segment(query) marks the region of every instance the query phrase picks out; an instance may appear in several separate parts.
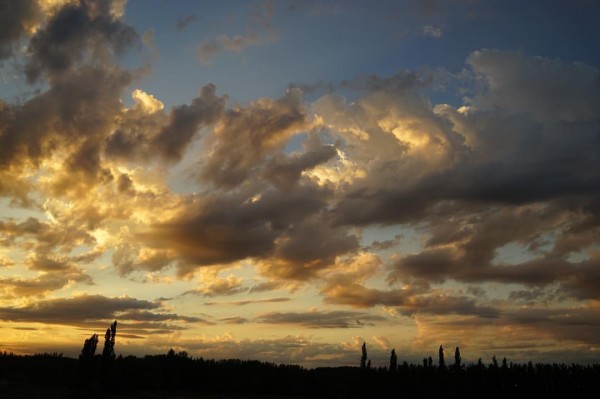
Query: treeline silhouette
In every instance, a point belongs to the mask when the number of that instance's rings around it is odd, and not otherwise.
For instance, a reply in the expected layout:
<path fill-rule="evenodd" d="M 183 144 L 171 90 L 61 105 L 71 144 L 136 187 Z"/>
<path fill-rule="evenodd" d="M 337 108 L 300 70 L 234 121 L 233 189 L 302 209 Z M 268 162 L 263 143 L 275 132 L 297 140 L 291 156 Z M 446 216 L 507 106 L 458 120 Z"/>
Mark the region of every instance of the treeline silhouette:
<path fill-rule="evenodd" d="M 430 357 L 424 358 L 422 364 L 399 363 L 395 350 L 391 351 L 389 366 L 372 368 L 365 343 L 356 367 L 322 367 L 310 369 L 295 365 L 277 364 L 255 360 L 212 360 L 190 357 L 188 353 L 169 350 L 167 354 L 139 356 L 115 356 L 114 350 L 117 325 L 115 321 L 106 332 L 102 354 L 95 354 L 99 336 L 95 334 L 85 341 L 79 359 L 68 358 L 56 353 L 24 356 L 0 352 L 0 397 L 9 397 L 13 394 L 34 396 L 54 397 L 126 397 L 130 395 L 138 397 L 157 392 L 200 394 L 215 394 L 221 397 L 247 395 L 284 397 L 372 398 L 414 394 L 425 397 L 433 395 L 486 395 L 495 396 L 503 394 L 536 395 L 564 395 L 568 397 L 582 397 L 600 393 L 600 365 L 510 363 L 504 358 L 500 365 L 494 356 L 488 365 L 480 359 L 474 364 L 463 364 L 459 347 L 454 350 L 454 363 L 446 364 L 443 346 L 439 347 L 437 363 Z"/>

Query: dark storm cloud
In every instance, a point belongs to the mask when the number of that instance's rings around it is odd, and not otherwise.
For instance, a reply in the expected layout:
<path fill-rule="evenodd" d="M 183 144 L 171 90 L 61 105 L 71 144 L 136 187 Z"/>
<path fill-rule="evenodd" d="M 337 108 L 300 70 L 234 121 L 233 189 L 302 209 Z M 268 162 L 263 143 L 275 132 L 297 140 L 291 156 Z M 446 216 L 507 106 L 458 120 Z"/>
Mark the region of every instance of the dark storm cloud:
<path fill-rule="evenodd" d="M 310 328 L 359 328 L 365 325 L 374 325 L 374 322 L 385 321 L 383 317 L 367 313 L 347 311 L 333 311 L 329 312 L 304 312 L 300 313 L 292 312 L 272 312 L 261 315 L 255 320 L 261 323 L 272 324 L 287 324 L 298 325 Z"/>
<path fill-rule="evenodd" d="M 42 74 L 46 74 L 51 80 L 61 77 L 79 63 L 89 57 L 96 62 L 105 61 L 114 54 L 119 55 L 138 39 L 137 33 L 130 27 L 108 13 L 108 2 L 82 2 L 76 5 L 66 5 L 41 29 L 31 39 L 28 50 L 29 59 L 26 69 L 27 78 L 31 81 L 36 81 Z"/>

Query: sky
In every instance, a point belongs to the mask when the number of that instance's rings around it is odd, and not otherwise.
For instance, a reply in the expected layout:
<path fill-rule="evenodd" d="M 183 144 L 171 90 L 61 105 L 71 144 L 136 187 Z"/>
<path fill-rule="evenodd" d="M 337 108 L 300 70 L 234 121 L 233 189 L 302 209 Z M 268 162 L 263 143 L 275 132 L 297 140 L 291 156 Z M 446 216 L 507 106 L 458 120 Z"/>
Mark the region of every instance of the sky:
<path fill-rule="evenodd" d="M 359 365 L 363 341 L 374 366 L 385 366 L 394 348 L 400 361 L 419 362 L 444 346 L 449 354 L 458 345 L 466 363 L 505 357 L 514 362 L 599 362 L 600 347 L 600 53 L 598 49 L 600 6 L 596 1 L 502 1 L 498 0 L 314 1 L 0 0 L 0 350 L 21 354 L 51 352 L 77 357 L 86 337 L 103 333 L 113 320 L 118 320 L 116 353 L 137 355 L 184 351 L 195 357 L 252 359 L 310 367 Z"/>

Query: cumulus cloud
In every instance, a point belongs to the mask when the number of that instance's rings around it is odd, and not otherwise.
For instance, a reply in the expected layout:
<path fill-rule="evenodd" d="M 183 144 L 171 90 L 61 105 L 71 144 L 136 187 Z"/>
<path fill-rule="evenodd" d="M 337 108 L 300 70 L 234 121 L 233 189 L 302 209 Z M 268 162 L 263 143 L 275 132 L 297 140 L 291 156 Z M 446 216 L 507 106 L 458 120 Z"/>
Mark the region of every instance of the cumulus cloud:
<path fill-rule="evenodd" d="M 457 86 L 466 81 L 463 104 L 433 104 L 429 92 L 439 88 L 435 72 L 400 71 L 388 77 L 367 76 L 335 84 L 322 84 L 330 92 L 312 102 L 295 86 L 278 99 L 262 98 L 243 104 L 228 104 L 228 97 L 208 82 L 189 103 L 165 107 L 160 94 L 133 89 L 130 107 L 120 101 L 141 74 L 119 65 L 119 57 L 141 39 L 122 17 L 124 1 L 83 1 L 57 4 L 52 10 L 34 7 L 36 2 L 21 1 L 0 15 L 0 60 L 12 58 L 17 47 L 27 50 L 18 56 L 30 82 L 40 87 L 20 103 L 0 102 L 0 193 L 12 206 L 27 207 L 26 217 L 0 220 L 0 265 L 6 273 L 1 276 L 3 301 L 29 300 L 92 283 L 94 261 L 110 258 L 119 277 L 170 274 L 199 280 L 189 293 L 208 297 L 287 289 L 293 296 L 205 303 L 209 306 L 269 305 L 293 300 L 302 284 L 313 284 L 327 306 L 351 306 L 360 311 L 282 312 L 215 318 L 223 323 L 286 324 L 309 328 L 353 328 L 385 321 L 372 310 L 380 306 L 395 317 L 409 317 L 420 327 L 441 334 L 451 320 L 465 321 L 464 336 L 478 327 L 515 325 L 524 335 L 551 329 L 547 339 L 567 339 L 597 346 L 594 321 L 600 281 L 597 246 L 600 227 L 598 151 L 600 147 L 600 72 L 596 67 L 509 51 L 481 50 L 469 55 Z M 64 324 L 81 327 L 123 318 L 131 336 L 185 329 L 187 323 L 213 323 L 197 317 L 183 316 L 150 301 L 85 295 L 67 299 L 45 299 L 20 307 L 2 306 L 0 316 L 7 321 Z M 206 61 L 222 51 L 238 52 L 276 37 L 271 21 L 275 5 L 267 1 L 249 15 L 250 27 L 239 37 L 224 35 L 203 43 L 200 52 Z M 408 227 L 420 234 L 416 247 L 407 249 L 405 235 L 372 239 L 365 228 L 382 226 Z M 505 286 L 503 298 L 480 297 L 477 292 L 442 287 L 460 283 Z M 258 276 L 252 276 L 253 286 L 237 274 L 219 275 L 224 269 L 246 261 Z M 289 345 L 301 348 L 302 338 L 286 342 L 256 342 L 255 354 Z M 422 34 L 441 38 L 438 20 L 423 26 Z M 241 343 L 228 340 L 226 350 L 244 350 Z M 193 178 L 184 183 L 175 166 L 180 167 Z M 503 255 L 515 248 L 520 252 L 511 261 Z M 577 306 L 555 306 L 565 298 Z M 193 19 L 185 18 L 178 23 L 182 30 Z M 304 353 L 303 362 L 320 355 Z M 508 300 L 527 306 L 517 310 Z"/>
<path fill-rule="evenodd" d="M 180 105 L 173 108 L 168 116 L 162 114 L 163 104 L 151 95 L 138 90 L 134 91 L 132 95 L 135 102 L 135 106 L 121 115 L 120 121 L 116 128 L 107 139 L 105 151 L 107 155 L 118 159 L 147 160 L 159 155 L 167 161 L 179 161 L 196 133 L 203 127 L 211 125 L 218 121 L 224 111 L 227 97 L 216 97 L 216 87 L 210 84 L 203 87 L 199 96 L 188 105 Z"/>
<path fill-rule="evenodd" d="M 82 2 L 76 5 L 67 4 L 58 11 L 47 24 L 32 37 L 28 49 L 29 60 L 25 70 L 29 81 L 35 81 L 44 73 L 52 80 L 59 78 L 72 69 L 74 65 L 84 60 L 89 56 L 96 62 L 102 61 L 111 54 L 120 54 L 138 38 L 136 33 L 133 29 L 110 14 L 110 7 L 100 2 Z"/>
<path fill-rule="evenodd" d="M 211 151 L 203 163 L 201 178 L 221 187 L 234 187 L 244 182 L 254 169 L 262 163 L 268 154 L 282 149 L 293 134 L 307 127 L 305 114 L 300 101 L 300 93 L 290 90 L 285 96 L 277 100 L 263 99 L 256 100 L 244 108 L 240 107 L 228 110 L 212 134 L 206 139 Z"/>
<path fill-rule="evenodd" d="M 229 275 L 223 278 L 218 276 L 219 272 L 218 270 L 207 268 L 202 271 L 201 275 L 200 288 L 194 290 L 186 291 L 183 295 L 193 294 L 206 296 L 209 297 L 217 296 L 232 295 L 247 291 L 247 288 L 243 286 L 243 279 L 232 275 Z"/>

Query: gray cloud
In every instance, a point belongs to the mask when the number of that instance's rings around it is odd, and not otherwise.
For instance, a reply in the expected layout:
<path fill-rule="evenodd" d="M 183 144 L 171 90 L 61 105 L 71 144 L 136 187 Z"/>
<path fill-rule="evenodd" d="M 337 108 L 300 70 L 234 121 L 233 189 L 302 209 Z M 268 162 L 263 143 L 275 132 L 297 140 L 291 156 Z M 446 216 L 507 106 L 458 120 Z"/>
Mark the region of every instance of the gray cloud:
<path fill-rule="evenodd" d="M 36 277 L 30 278 L 8 277 L 10 278 L 0 278 L 0 283 L 2 283 L 2 291 L 4 291 L 4 296 L 9 298 L 34 296 L 41 297 L 47 295 L 49 292 L 61 289 L 71 283 L 76 283 L 93 284 L 92 278 L 80 269 L 74 266 L 70 266 L 63 270 L 53 271 L 44 273 Z"/>
<path fill-rule="evenodd" d="M 289 156 L 278 154 L 266 163 L 265 172 L 265 177 L 281 190 L 289 190 L 300 179 L 302 171 L 312 169 L 317 166 L 326 162 L 336 155 L 336 150 L 334 146 L 323 144 L 317 134 L 312 134 L 302 143 L 305 150 L 303 153 L 295 153 Z"/>
<path fill-rule="evenodd" d="M 25 0 L 14 2 L 3 2 L 0 16 L 0 61 L 11 56 L 20 38 L 27 34 L 27 29 L 32 25 L 39 20 L 41 16 L 36 8 L 36 1 L 32 0 Z"/>
<path fill-rule="evenodd" d="M 205 302 L 204 305 L 207 306 L 211 306 L 216 305 L 220 306 L 225 305 L 240 306 L 244 306 L 249 304 L 270 303 L 289 302 L 291 299 L 287 297 L 277 297 L 273 298 L 253 299 L 229 302 Z"/>
<path fill-rule="evenodd" d="M 29 60 L 25 70 L 29 81 L 35 81 L 44 73 L 52 80 L 59 78 L 72 69 L 74 65 L 90 57 L 96 62 L 102 61 L 112 53 L 118 55 L 138 39 L 138 35 L 132 28 L 110 15 L 108 4 L 104 9 L 90 2 L 82 2 L 77 5 L 66 5 L 58 12 L 52 18 L 45 27 L 39 30 L 31 39 L 28 50 Z"/>
<path fill-rule="evenodd" d="M 188 328 L 184 325 L 172 324 L 166 324 L 162 322 L 213 324 L 203 319 L 161 312 L 161 304 L 154 302 L 127 297 L 107 297 L 100 295 L 82 295 L 69 298 L 63 298 L 40 300 L 24 307 L 0 307 L 0 319 L 12 322 L 28 322 L 75 326 L 86 330 L 95 329 L 102 329 L 105 325 L 113 320 L 118 320 L 121 332 L 138 335 L 159 334 L 169 333 Z"/>
<path fill-rule="evenodd" d="M 212 135 L 207 138 L 210 149 L 209 154 L 202 163 L 202 179 L 221 187 L 231 188 L 239 185 L 245 181 L 265 159 L 270 153 L 281 151 L 293 133 L 298 131 L 305 126 L 306 119 L 300 100 L 299 93 L 291 91 L 282 98 L 274 101 L 269 99 L 261 99 L 251 103 L 248 107 L 228 110 L 222 118 L 220 125 Z"/>
<path fill-rule="evenodd" d="M 471 315 L 483 318 L 496 318 L 501 314 L 500 310 L 490 306 L 479 305 L 475 299 L 465 296 L 448 295 L 417 289 L 402 289 L 383 290 L 368 288 L 360 284 L 354 283 L 344 285 L 328 284 L 322 291 L 326 303 L 348 305 L 355 307 L 365 308 L 380 305 L 396 308 L 399 313 L 408 316 L 413 316 L 421 314 L 445 315 L 452 314 Z"/>
<path fill-rule="evenodd" d="M 98 295 L 83 295 L 78 297 L 68 298 L 63 298 L 43 300 L 21 308 L 5 307 L 0 309 L 0 318 L 16 322 L 39 322 L 43 323 L 76 325 L 82 322 L 115 319 L 118 313 L 133 310 L 151 310 L 160 308 L 160 304 L 133 298 L 111 298 Z"/>
<path fill-rule="evenodd" d="M 207 85 L 202 88 L 200 97 L 194 99 L 190 106 L 183 105 L 173 109 L 168 125 L 163 128 L 154 139 L 154 146 L 162 151 L 166 158 L 179 160 L 185 147 L 199 127 L 212 124 L 216 122 L 224 110 L 226 98 L 220 98 L 215 95 L 215 85 Z"/>
<path fill-rule="evenodd" d="M 186 27 L 198 19 L 195 15 L 188 15 L 184 17 L 182 17 L 177 19 L 176 24 L 176 26 L 177 30 L 181 31 L 185 29 Z"/>
<path fill-rule="evenodd" d="M 197 53 L 200 62 L 204 64 L 209 64 L 219 53 L 226 52 L 231 52 L 240 53 L 250 46 L 264 45 L 277 40 L 278 36 L 276 30 L 272 27 L 271 22 L 275 10 L 274 3 L 270 1 L 265 1 L 254 4 L 248 19 L 251 25 L 247 30 L 245 34 L 232 36 L 223 34 L 214 39 L 206 40 L 199 44 Z"/>
<path fill-rule="evenodd" d="M 287 324 L 298 325 L 310 328 L 359 328 L 365 325 L 375 325 L 372 323 L 386 320 L 383 317 L 367 313 L 347 311 L 332 311 L 328 312 L 304 312 L 300 313 L 290 312 L 283 313 L 279 312 L 274 312 L 263 314 L 257 317 L 256 321 L 268 324 Z"/>
<path fill-rule="evenodd" d="M 227 96 L 217 97 L 215 85 L 209 84 L 201 88 L 199 96 L 193 99 L 191 103 L 173 107 L 168 116 L 161 110 L 155 110 L 150 113 L 139 106 L 128 110 L 121 114 L 114 131 L 107 137 L 104 150 L 107 157 L 119 160 L 148 161 L 155 160 L 157 153 L 164 160 L 170 162 L 176 162 L 180 160 L 198 131 L 217 122 L 224 113 L 227 100 Z"/>

